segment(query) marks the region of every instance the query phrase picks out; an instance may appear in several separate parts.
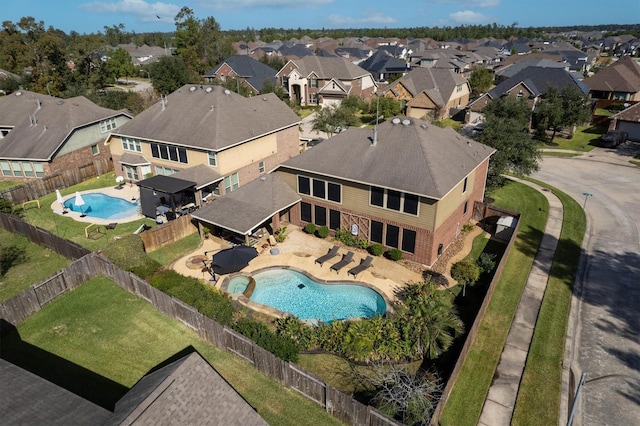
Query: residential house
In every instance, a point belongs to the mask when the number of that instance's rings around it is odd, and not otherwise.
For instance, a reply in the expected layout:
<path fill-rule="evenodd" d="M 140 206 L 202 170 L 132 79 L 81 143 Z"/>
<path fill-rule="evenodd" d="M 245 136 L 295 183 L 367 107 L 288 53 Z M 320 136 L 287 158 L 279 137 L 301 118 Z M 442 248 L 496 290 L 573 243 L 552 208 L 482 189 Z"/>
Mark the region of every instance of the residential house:
<path fill-rule="evenodd" d="M 368 97 L 376 92 L 377 86 L 371 73 L 356 65 L 347 59 L 339 57 L 329 57 L 307 56 L 302 58 L 289 61 L 276 75 L 278 82 L 287 92 L 291 101 L 303 105 L 319 105 L 324 106 L 337 104 L 348 95 L 359 95 Z"/>
<path fill-rule="evenodd" d="M 401 78 L 390 84 L 389 88 L 384 91 L 384 96 L 403 102 L 406 108 L 405 114 L 410 117 L 423 118 L 428 116 L 438 120 L 448 117 L 452 108 L 463 109 L 468 104 L 471 91 L 468 81 L 462 76 L 449 69 L 427 68 L 415 68 Z"/>
<path fill-rule="evenodd" d="M 629 140 L 637 142 L 640 142 L 640 102 L 638 102 L 621 111 L 610 118 L 609 130 L 618 130 L 627 132 Z"/>
<path fill-rule="evenodd" d="M 63 99 L 24 90 L 20 90 L 0 98 L 0 168 L 2 172 L 2 179 L 15 180 L 25 180 L 52 176 L 65 170 L 81 168 L 93 163 L 103 173 L 111 169 L 110 152 L 103 144 L 108 135 L 131 119 L 131 115 L 124 111 L 116 111 L 98 106 L 82 96 Z"/>
<path fill-rule="evenodd" d="M 353 63 L 357 65 L 368 58 L 373 54 L 373 50 L 364 50 L 359 48 L 353 47 L 337 47 L 334 51 L 335 55 L 349 60 Z"/>
<path fill-rule="evenodd" d="M 153 175 L 171 175 L 192 167 L 204 165 L 212 171 L 207 174 L 199 170 L 197 183 L 202 189 L 195 194 L 195 203 L 201 206 L 203 198 L 216 197 L 232 191 L 244 184 L 263 175 L 299 153 L 299 117 L 273 93 L 246 98 L 219 86 L 188 85 L 182 87 L 138 115 L 111 135 L 107 142 L 110 147 L 117 175 L 125 176 L 127 180 L 137 181 Z"/>
<path fill-rule="evenodd" d="M 260 93 L 264 87 L 265 83 L 271 83 L 275 85 L 277 70 L 274 69 L 251 57 L 246 55 L 233 55 L 224 60 L 221 64 L 204 74 L 203 79 L 208 83 L 214 83 L 216 80 L 225 82 L 229 79 L 235 79 L 249 86 L 254 95 Z"/>
<path fill-rule="evenodd" d="M 545 54 L 534 53 L 524 56 L 510 56 L 505 63 L 495 69 L 495 81 L 497 84 L 512 77 L 527 67 L 558 68 L 569 72 L 569 64 L 563 62 L 560 56 L 556 56 Z M 511 60 L 512 58 L 516 59 L 515 61 Z"/>
<path fill-rule="evenodd" d="M 140 66 L 155 63 L 159 61 L 162 56 L 171 56 L 171 49 L 166 47 L 142 45 L 130 44 L 121 44 L 116 47 L 123 49 L 129 53 L 131 57 L 133 65 Z"/>
<path fill-rule="evenodd" d="M 379 49 L 370 57 L 359 64 L 359 66 L 372 74 L 376 82 L 386 82 L 390 79 L 396 79 L 404 75 L 409 71 L 409 67 L 407 63 L 389 54 L 384 49 Z"/>
<path fill-rule="evenodd" d="M 569 86 L 573 86 L 585 95 L 589 93 L 589 88 L 579 80 L 572 74 L 561 68 L 545 67 L 535 67 L 531 66 L 523 69 L 511 77 L 496 86 L 469 104 L 469 110 L 476 112 L 481 112 L 491 100 L 505 96 L 515 96 L 527 102 L 533 111 L 539 98 L 545 94 L 549 87 L 554 87 L 560 92 Z"/>
<path fill-rule="evenodd" d="M 491 148 L 462 136 L 450 128 L 441 128 L 415 118 L 397 117 L 378 125 L 376 129 L 352 128 L 283 163 L 275 172 L 297 193 L 302 200 L 290 209 L 289 220 L 298 227 L 310 223 L 328 227 L 332 230 L 344 229 L 367 242 L 383 244 L 387 249 L 401 249 L 404 258 L 427 265 L 432 265 L 471 218 L 475 203 L 483 200 L 489 158 L 495 151 Z"/>
<path fill-rule="evenodd" d="M 640 64 L 634 59 L 630 57 L 622 57 L 616 62 L 601 70 L 594 75 L 583 80 L 585 84 L 589 87 L 592 99 L 605 100 L 634 101 L 640 101 Z"/>

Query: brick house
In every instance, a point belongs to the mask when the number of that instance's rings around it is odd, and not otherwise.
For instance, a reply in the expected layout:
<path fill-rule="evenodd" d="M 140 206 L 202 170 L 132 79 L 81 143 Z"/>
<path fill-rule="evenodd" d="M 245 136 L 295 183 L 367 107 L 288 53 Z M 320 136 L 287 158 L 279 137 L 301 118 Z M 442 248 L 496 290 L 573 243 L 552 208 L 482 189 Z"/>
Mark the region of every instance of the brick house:
<path fill-rule="evenodd" d="M 372 243 L 381 243 L 386 247 L 401 249 L 404 258 L 431 266 L 460 231 L 463 225 L 471 219 L 475 202 L 483 200 L 489 159 L 495 151 L 491 148 L 462 136 L 450 128 L 443 129 L 415 118 L 397 117 L 378 126 L 377 130 L 352 128 L 283 163 L 275 172 L 299 195 L 301 201 L 289 209 L 288 220 L 299 227 L 311 222 L 334 230 L 342 228 Z"/>
<path fill-rule="evenodd" d="M 71 168 L 80 168 L 92 163 L 105 172 L 111 168 L 109 149 L 102 144 L 111 132 L 131 120 L 131 115 L 124 111 L 117 111 L 101 107 L 81 96 L 63 99 L 28 91 L 22 90 L 0 98 L 0 166 L 3 180 L 27 180 L 47 177 Z"/>
<path fill-rule="evenodd" d="M 235 79 L 249 87 L 254 95 L 261 92 L 266 82 L 275 83 L 277 70 L 274 69 L 247 55 L 234 55 L 227 58 L 221 63 L 203 75 L 205 82 L 210 83 L 214 83 L 217 81 L 225 82 L 231 79 Z"/>

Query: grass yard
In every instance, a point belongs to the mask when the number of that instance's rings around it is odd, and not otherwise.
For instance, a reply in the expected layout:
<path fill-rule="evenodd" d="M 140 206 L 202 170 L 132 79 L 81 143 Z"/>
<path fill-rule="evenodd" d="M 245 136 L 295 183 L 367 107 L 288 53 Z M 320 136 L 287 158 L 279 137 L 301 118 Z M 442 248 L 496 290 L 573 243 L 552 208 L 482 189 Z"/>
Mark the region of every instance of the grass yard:
<path fill-rule="evenodd" d="M 200 236 L 197 232 L 172 243 L 166 244 L 154 251 L 147 253 L 148 256 L 164 266 L 167 267 L 180 258 L 192 252 L 197 249 L 200 243 Z"/>
<path fill-rule="evenodd" d="M 149 370 L 192 345 L 258 412 L 271 425 L 297 425 L 301 424 L 330 425 L 341 424 L 318 405 L 295 392 L 288 390 L 260 373 L 240 358 L 219 350 L 203 340 L 179 321 L 172 320 L 155 309 L 145 301 L 121 289 L 105 277 L 98 277 L 59 298 L 19 325 L 17 331 L 3 340 L 2 357 L 107 408 L 113 409 L 114 403 Z"/>
<path fill-rule="evenodd" d="M 495 200 L 495 204 L 522 213 L 519 233 L 513 248 L 509 255 L 506 266 L 498 283 L 477 336 L 455 384 L 440 421 L 441 425 L 476 425 L 478 420 L 500 356 L 532 264 L 534 255 L 541 239 L 548 214 L 549 207 L 546 198 L 536 190 L 520 183 L 510 182 L 502 188 L 490 194 Z"/>
<path fill-rule="evenodd" d="M 575 157 L 583 154 L 579 154 L 567 152 L 559 152 L 547 151 L 543 151 L 542 150 L 541 155 L 545 156 L 556 157 Z"/>
<path fill-rule="evenodd" d="M 581 252 L 581 247 L 586 228 L 586 218 L 580 204 L 564 193 L 542 182 L 529 179 L 539 185 L 550 189 L 561 200 L 564 210 L 564 220 L 559 242 L 541 307 L 518 395 L 512 420 L 512 425 L 543 425 L 558 424 L 562 377 L 562 364 L 572 289 Z"/>
<path fill-rule="evenodd" d="M 600 136 L 606 132 L 606 127 L 602 126 L 579 126 L 571 139 L 565 139 L 560 137 L 556 137 L 553 142 L 555 142 L 553 146 L 542 144 L 540 148 L 546 148 L 563 149 L 575 151 L 588 152 L 595 148 L 600 137 Z"/>
<path fill-rule="evenodd" d="M 0 181 L 0 191 L 4 191 L 4 190 L 8 189 L 22 185 L 22 182 L 12 181 Z"/>
<path fill-rule="evenodd" d="M 68 265 L 70 261 L 51 250 L 33 243 L 25 237 L 11 233 L 0 227 L 0 247 L 14 246 L 26 248 L 27 261 L 21 264 L 11 267 L 5 275 L 0 278 L 0 302 L 7 300 L 23 291 L 33 284 L 38 282 L 52 275 L 56 272 Z"/>

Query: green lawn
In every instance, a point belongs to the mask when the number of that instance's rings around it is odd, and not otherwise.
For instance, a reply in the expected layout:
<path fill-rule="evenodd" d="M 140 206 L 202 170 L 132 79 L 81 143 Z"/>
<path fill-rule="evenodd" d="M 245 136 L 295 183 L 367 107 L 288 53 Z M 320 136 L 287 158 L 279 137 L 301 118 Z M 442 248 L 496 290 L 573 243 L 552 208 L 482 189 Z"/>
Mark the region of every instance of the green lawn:
<path fill-rule="evenodd" d="M 550 189 L 561 200 L 564 210 L 564 220 L 559 242 L 535 330 L 519 391 L 512 420 L 512 425 L 543 425 L 558 424 L 561 393 L 562 363 L 573 283 L 581 252 L 581 247 L 586 228 L 586 220 L 584 212 L 579 204 L 569 196 L 544 183 L 530 179 L 539 185 Z"/>
<path fill-rule="evenodd" d="M 556 152 L 548 151 L 544 151 L 540 154 L 544 156 L 561 157 L 573 157 L 578 156 L 583 154 L 570 153 L 568 152 Z"/>
<path fill-rule="evenodd" d="M 0 191 L 15 187 L 22 185 L 22 182 L 12 181 L 0 181 Z"/>
<path fill-rule="evenodd" d="M 172 243 L 166 244 L 161 247 L 160 248 L 148 253 L 148 256 L 164 266 L 167 267 L 180 258 L 192 252 L 197 249 L 200 243 L 200 234 L 196 232 L 190 235 Z"/>
<path fill-rule="evenodd" d="M 0 302 L 7 300 L 23 291 L 33 284 L 36 283 L 60 270 L 68 265 L 70 261 L 51 250 L 33 243 L 25 237 L 11 233 L 0 227 L 0 247 L 16 246 L 25 248 L 27 257 L 27 261 L 21 264 L 11 267 L 4 276 L 0 277 Z"/>
<path fill-rule="evenodd" d="M 520 231 L 489 305 L 484 319 L 479 329 L 478 334 L 455 384 L 440 421 L 441 425 L 476 425 L 478 420 L 512 321 L 530 270 L 534 256 L 542 236 L 548 214 L 548 203 L 545 197 L 534 189 L 516 182 L 510 182 L 502 188 L 490 194 L 495 200 L 495 204 L 522 213 Z"/>
<path fill-rule="evenodd" d="M 539 148 L 547 148 L 562 149 L 585 152 L 589 152 L 597 146 L 597 142 L 600 136 L 606 132 L 606 128 L 603 126 L 579 126 L 571 139 L 566 139 L 556 136 L 553 146 L 542 144 Z"/>
<path fill-rule="evenodd" d="M 340 424 L 318 405 L 293 391 L 288 390 L 263 375 L 237 356 L 217 349 L 203 340 L 179 321 L 172 320 L 141 299 L 121 289 L 105 277 L 99 277 L 62 296 L 16 327 L 20 336 L 14 333 L 3 340 L 2 357 L 107 408 L 113 408 L 113 404 L 150 369 L 192 345 L 258 412 L 270 425 L 297 425 L 301 424 L 330 425 Z"/>

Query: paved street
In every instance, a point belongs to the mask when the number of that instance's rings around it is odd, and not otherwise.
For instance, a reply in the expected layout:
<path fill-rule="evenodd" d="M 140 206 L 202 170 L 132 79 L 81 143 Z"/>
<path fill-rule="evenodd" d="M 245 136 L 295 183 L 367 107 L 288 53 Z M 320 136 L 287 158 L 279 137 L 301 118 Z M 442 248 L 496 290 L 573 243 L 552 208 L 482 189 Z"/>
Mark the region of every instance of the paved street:
<path fill-rule="evenodd" d="M 571 350 L 571 368 L 579 379 L 581 371 L 587 373 L 574 425 L 638 425 L 640 415 L 640 168 L 628 164 L 629 156 L 620 156 L 615 151 L 598 148 L 591 152 L 575 158 L 545 157 L 541 163 L 540 170 L 532 176 L 564 191 L 586 207 L 589 228 L 583 246 L 586 251 L 579 273 L 576 296 L 576 309 L 572 314 L 576 321 L 569 325 L 573 338 L 569 346 Z M 640 151 L 640 144 L 628 144 L 620 151 L 627 154 L 630 148 Z"/>

